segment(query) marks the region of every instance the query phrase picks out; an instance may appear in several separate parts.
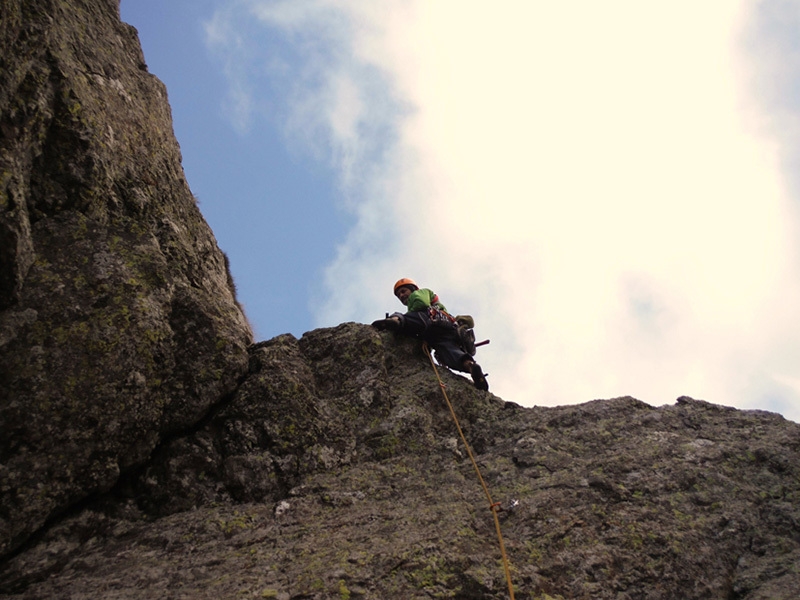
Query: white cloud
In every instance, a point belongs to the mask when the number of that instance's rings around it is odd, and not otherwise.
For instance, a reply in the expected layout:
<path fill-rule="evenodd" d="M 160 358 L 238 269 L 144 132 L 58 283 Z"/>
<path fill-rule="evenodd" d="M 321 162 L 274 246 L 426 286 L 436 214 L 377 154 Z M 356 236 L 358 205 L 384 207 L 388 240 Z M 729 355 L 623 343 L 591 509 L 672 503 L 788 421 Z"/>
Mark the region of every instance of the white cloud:
<path fill-rule="evenodd" d="M 492 337 L 492 344 L 478 353 L 496 394 L 523 404 L 562 404 L 628 394 L 657 405 L 684 394 L 731 406 L 771 408 L 800 421 L 800 394 L 794 384 L 800 377 L 796 212 L 779 162 L 785 141 L 760 125 L 764 107 L 753 101 L 759 91 L 746 76 L 755 60 L 785 69 L 777 52 L 757 55 L 759 36 L 745 28 L 753 6 L 741 0 L 654 4 L 630 1 L 564 3 L 508 1 L 493 5 L 399 0 L 376 3 L 319 0 L 307 3 L 252 2 L 260 19 L 289 34 L 304 48 L 309 75 L 295 93 L 295 122 L 312 123 L 329 143 L 328 154 L 340 168 L 358 223 L 327 270 L 329 289 L 319 310 L 321 327 L 347 320 L 369 321 L 401 306 L 391 297 L 390 284 L 405 275 L 437 290 L 451 309 L 476 316 L 478 336 Z M 797 122 L 797 99 L 784 108 L 784 118 Z"/>
<path fill-rule="evenodd" d="M 248 133 L 254 118 L 270 119 L 284 129 L 288 143 L 311 154 L 320 161 L 329 161 L 340 172 L 342 188 L 348 200 L 361 194 L 367 167 L 386 149 L 392 129 L 391 119 L 400 111 L 391 84 L 372 57 L 360 56 L 359 52 L 369 52 L 369 44 L 378 47 L 383 30 L 366 4 L 355 11 L 352 6 L 328 0 L 310 0 L 306 2 L 263 0 L 233 0 L 223 4 L 206 24 L 206 44 L 221 61 L 230 87 L 225 108 L 230 120 L 239 133 Z M 350 208 L 358 210 L 358 200 L 351 200 Z M 276 105 L 272 97 L 281 98 Z"/>
<path fill-rule="evenodd" d="M 222 63 L 222 69 L 229 83 L 229 87 L 223 109 L 236 130 L 240 134 L 248 131 L 252 123 L 254 108 L 252 90 L 247 77 L 248 53 L 248 45 L 237 28 L 235 21 L 235 13 L 230 10 L 220 10 L 205 25 L 206 44 L 220 59 Z"/>

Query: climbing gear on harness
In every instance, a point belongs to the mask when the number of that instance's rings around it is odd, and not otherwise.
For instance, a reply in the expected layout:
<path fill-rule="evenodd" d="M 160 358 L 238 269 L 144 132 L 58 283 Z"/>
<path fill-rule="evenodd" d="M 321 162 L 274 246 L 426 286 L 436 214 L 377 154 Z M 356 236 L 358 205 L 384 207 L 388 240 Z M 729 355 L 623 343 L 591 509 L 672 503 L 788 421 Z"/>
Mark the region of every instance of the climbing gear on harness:
<path fill-rule="evenodd" d="M 456 323 L 455 319 L 445 311 L 432 306 L 428 308 L 428 316 L 433 326 L 455 327 Z"/>
<path fill-rule="evenodd" d="M 473 357 L 476 353 L 476 348 L 474 330 L 460 324 L 457 329 L 461 345 L 466 353 Z"/>
<path fill-rule="evenodd" d="M 473 329 L 475 325 L 473 317 L 466 315 L 457 315 L 455 319 L 459 336 L 460 342 L 465 352 L 472 356 L 475 355 L 477 346 L 488 344 L 490 340 L 485 340 L 481 342 L 476 342 L 475 334 Z"/>
<path fill-rule="evenodd" d="M 456 427 L 477 475 L 487 499 L 494 518 L 501 554 L 504 570 L 508 585 L 510 600 L 515 600 L 513 584 L 511 579 L 510 570 L 503 540 L 498 513 L 502 508 L 501 503 L 495 503 L 492 498 L 488 488 L 480 472 L 480 470 L 458 421 L 456 414 L 447 394 L 443 383 L 427 343 L 423 343 L 423 348 L 429 359 Z"/>
<path fill-rule="evenodd" d="M 466 315 L 457 315 L 455 318 L 457 325 L 465 327 L 469 329 L 474 328 L 475 324 L 473 317 Z"/>
<path fill-rule="evenodd" d="M 413 279 L 407 278 L 401 278 L 394 284 L 393 293 L 396 294 L 397 290 L 401 287 L 407 285 L 414 286 L 415 289 L 419 289 L 419 287 Z"/>

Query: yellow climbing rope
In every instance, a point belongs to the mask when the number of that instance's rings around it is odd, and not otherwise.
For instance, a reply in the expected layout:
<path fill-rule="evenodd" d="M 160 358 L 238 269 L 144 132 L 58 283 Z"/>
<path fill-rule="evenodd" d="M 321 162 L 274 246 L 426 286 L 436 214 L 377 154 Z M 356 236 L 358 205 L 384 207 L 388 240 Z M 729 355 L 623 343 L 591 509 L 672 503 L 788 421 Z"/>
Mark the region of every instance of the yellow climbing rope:
<path fill-rule="evenodd" d="M 472 453 L 471 449 L 461 428 L 453 407 L 446 392 L 445 385 L 441 378 L 427 343 L 423 343 L 423 347 L 429 359 L 459 434 L 479 480 L 484 491 L 494 518 L 502 559 L 504 570 L 508 585 L 510 600 L 515 600 L 514 591 L 510 573 L 509 565 L 504 545 L 498 514 L 501 504 L 493 501 L 489 490 L 482 476 L 478 465 Z"/>

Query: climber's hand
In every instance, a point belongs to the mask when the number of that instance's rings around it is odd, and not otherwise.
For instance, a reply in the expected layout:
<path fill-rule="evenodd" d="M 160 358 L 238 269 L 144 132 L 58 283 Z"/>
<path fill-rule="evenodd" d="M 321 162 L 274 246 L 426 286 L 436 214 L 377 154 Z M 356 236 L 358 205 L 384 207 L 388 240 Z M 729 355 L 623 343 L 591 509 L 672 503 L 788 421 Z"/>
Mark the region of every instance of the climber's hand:
<path fill-rule="evenodd" d="M 399 320 L 394 318 L 386 318 L 372 322 L 371 326 L 381 331 L 386 330 L 395 330 L 399 329 L 400 325 Z"/>

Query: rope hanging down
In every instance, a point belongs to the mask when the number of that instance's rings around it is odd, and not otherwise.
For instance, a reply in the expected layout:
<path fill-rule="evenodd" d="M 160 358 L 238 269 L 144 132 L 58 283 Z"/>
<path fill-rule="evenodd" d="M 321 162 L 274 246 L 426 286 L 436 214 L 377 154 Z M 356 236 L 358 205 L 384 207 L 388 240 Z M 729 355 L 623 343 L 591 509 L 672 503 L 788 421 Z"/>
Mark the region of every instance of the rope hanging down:
<path fill-rule="evenodd" d="M 498 514 L 502 503 L 495 503 L 492 498 L 489 490 L 482 476 L 478 465 L 472 453 L 471 449 L 461 428 L 453 407 L 446 392 L 445 385 L 440 376 L 427 343 L 423 343 L 423 348 L 429 359 L 455 424 L 487 499 L 494 518 L 502 559 L 504 570 L 508 585 L 510 600 L 515 600 L 514 591 L 510 573 L 509 565 L 504 545 Z"/>

